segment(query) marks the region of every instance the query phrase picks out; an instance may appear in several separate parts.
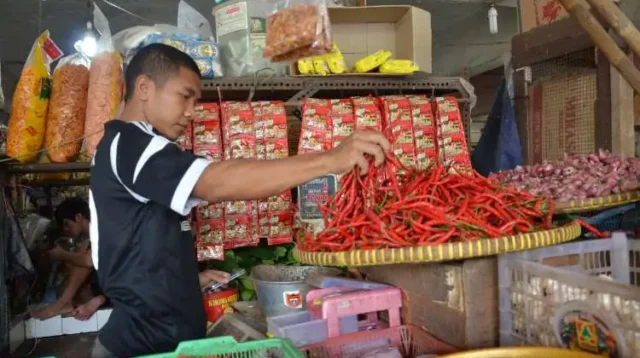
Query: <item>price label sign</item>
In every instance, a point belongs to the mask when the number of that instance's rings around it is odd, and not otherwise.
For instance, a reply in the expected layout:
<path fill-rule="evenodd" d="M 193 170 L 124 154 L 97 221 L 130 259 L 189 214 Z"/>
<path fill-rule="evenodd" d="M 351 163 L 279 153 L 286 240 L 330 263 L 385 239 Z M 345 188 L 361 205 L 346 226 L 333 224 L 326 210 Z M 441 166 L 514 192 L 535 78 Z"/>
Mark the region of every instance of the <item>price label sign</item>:
<path fill-rule="evenodd" d="M 335 175 L 327 175 L 308 182 L 298 187 L 298 203 L 301 219 L 305 220 L 322 219 L 322 214 L 318 207 L 318 203 L 323 204 L 327 202 L 331 197 L 335 195 L 337 186 L 337 179 Z"/>

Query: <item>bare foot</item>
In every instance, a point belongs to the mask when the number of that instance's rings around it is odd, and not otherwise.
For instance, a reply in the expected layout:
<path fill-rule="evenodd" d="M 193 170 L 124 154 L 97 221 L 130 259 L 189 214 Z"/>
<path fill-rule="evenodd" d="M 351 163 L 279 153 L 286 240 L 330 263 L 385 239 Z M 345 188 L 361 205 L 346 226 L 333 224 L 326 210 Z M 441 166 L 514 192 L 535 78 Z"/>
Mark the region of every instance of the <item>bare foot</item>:
<path fill-rule="evenodd" d="M 73 311 L 73 307 L 71 302 L 61 301 L 57 301 L 52 304 L 38 311 L 31 313 L 31 317 L 42 320 L 45 320 L 58 315 L 69 313 Z"/>
<path fill-rule="evenodd" d="M 105 297 L 101 295 L 93 298 L 89 301 L 82 305 L 76 308 L 73 312 L 74 317 L 78 320 L 84 321 L 90 319 L 93 315 L 105 302 Z"/>

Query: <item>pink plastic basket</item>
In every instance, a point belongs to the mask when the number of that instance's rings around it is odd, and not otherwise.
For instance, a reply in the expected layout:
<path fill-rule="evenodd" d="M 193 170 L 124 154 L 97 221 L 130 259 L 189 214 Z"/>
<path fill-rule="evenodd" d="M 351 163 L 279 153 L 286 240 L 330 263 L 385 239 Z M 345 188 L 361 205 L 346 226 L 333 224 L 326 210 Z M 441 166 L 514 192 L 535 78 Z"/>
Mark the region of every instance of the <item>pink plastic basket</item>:
<path fill-rule="evenodd" d="M 369 353 L 381 348 L 394 347 L 398 348 L 403 357 L 410 358 L 426 354 L 435 354 L 440 355 L 454 353 L 460 350 L 439 340 L 423 330 L 415 326 L 405 325 L 381 330 L 361 332 L 343 335 L 329 339 L 321 343 L 311 345 L 300 348 L 304 356 L 308 358 L 359 358 Z"/>

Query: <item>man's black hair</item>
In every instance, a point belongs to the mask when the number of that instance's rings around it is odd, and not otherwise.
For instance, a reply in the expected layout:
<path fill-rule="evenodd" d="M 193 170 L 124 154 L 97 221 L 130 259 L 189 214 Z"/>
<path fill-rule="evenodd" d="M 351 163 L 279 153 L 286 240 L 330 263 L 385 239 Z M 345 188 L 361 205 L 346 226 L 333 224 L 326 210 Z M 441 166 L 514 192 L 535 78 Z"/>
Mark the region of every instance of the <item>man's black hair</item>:
<path fill-rule="evenodd" d="M 125 80 L 126 90 L 124 100 L 128 101 L 133 95 L 136 80 L 140 75 L 144 75 L 151 79 L 157 86 L 162 86 L 170 76 L 177 74 L 180 68 L 183 67 L 192 71 L 200 77 L 201 73 L 195 61 L 185 53 L 173 47 L 162 44 L 151 44 L 140 49 L 127 66 L 125 72 Z"/>
<path fill-rule="evenodd" d="M 65 219 L 68 219 L 72 221 L 75 221 L 77 214 L 81 214 L 85 218 L 90 221 L 90 210 L 87 201 L 81 198 L 76 197 L 66 199 L 60 203 L 57 207 L 55 211 L 55 219 L 59 227 L 62 228 Z"/>

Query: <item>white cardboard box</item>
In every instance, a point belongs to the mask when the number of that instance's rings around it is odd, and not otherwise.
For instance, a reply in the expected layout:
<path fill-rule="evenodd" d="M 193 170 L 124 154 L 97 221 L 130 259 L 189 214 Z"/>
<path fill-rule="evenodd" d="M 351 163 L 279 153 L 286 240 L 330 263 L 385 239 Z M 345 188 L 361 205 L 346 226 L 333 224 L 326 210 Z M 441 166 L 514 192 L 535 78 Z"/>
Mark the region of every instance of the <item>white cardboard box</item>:
<path fill-rule="evenodd" d="M 26 338 L 26 329 L 24 320 L 20 320 L 11 328 L 10 333 L 10 352 L 13 352 L 19 348 L 24 342 Z"/>
<path fill-rule="evenodd" d="M 40 320 L 31 318 L 27 321 L 26 328 L 26 339 L 49 337 L 57 336 L 62 335 L 62 316 L 56 316 L 46 320 Z"/>
<path fill-rule="evenodd" d="M 97 330 L 101 330 L 108 320 L 112 312 L 112 311 L 111 307 L 107 309 L 102 309 L 98 310 L 95 316 L 97 316 L 98 325 Z"/>

